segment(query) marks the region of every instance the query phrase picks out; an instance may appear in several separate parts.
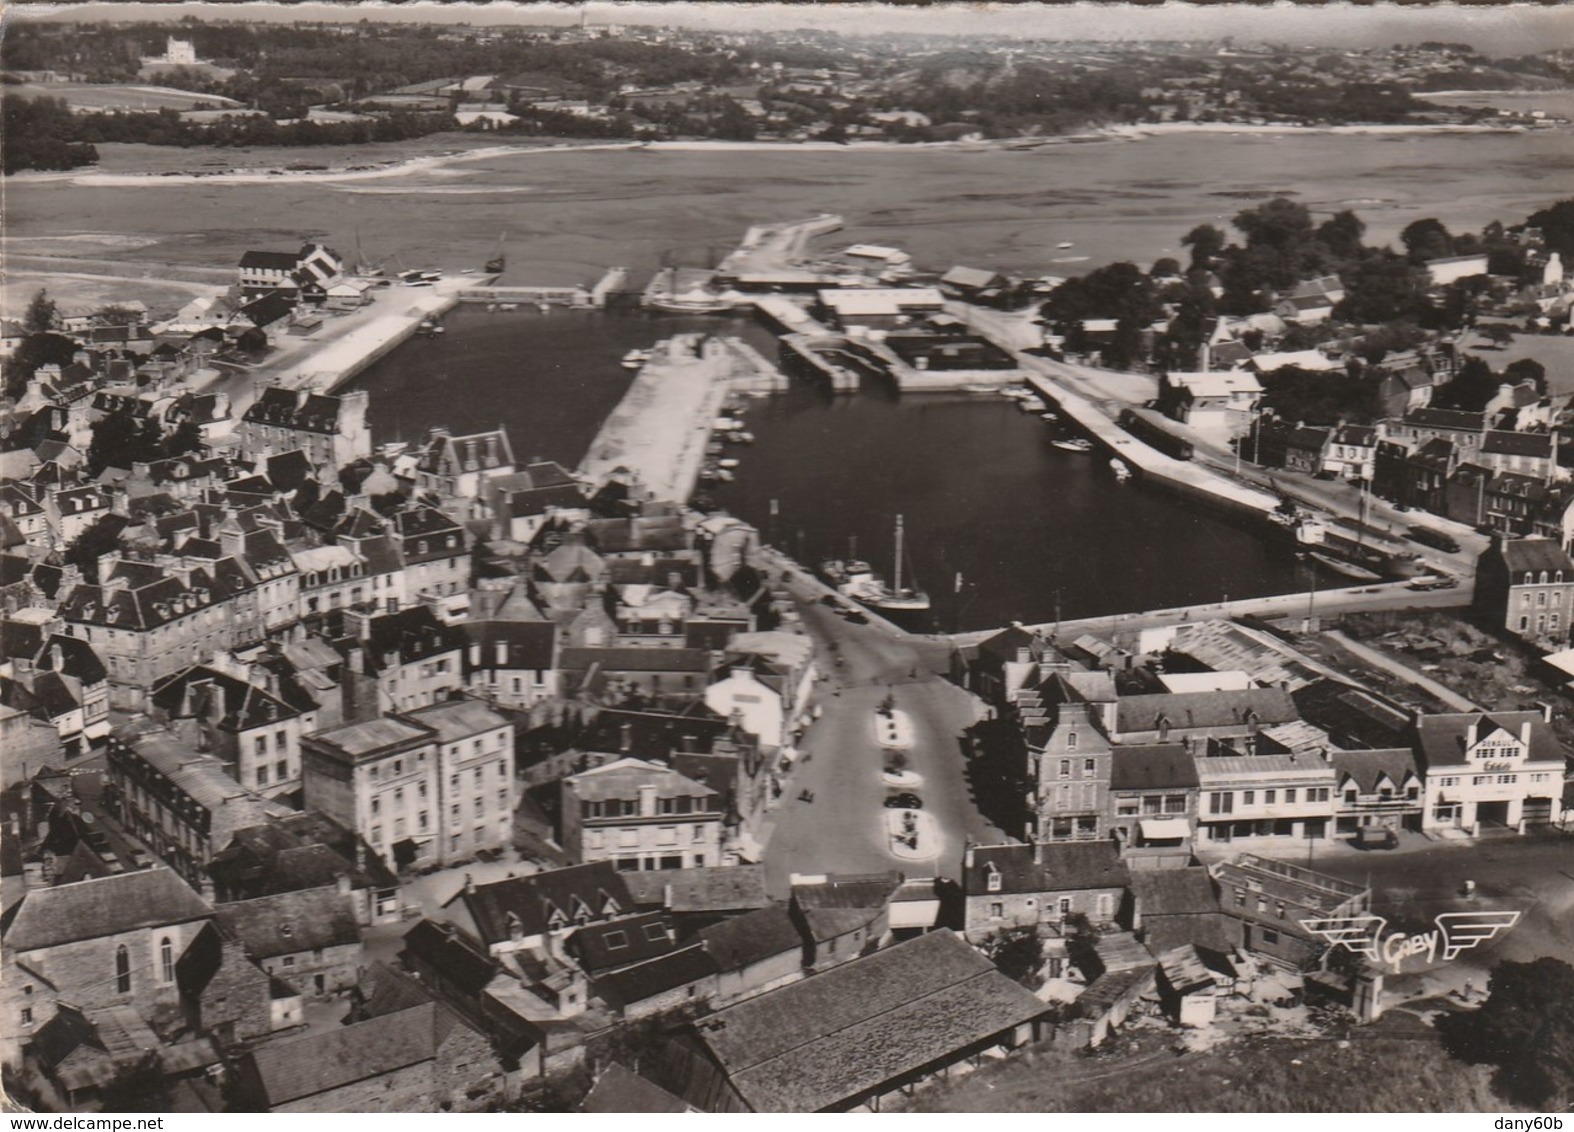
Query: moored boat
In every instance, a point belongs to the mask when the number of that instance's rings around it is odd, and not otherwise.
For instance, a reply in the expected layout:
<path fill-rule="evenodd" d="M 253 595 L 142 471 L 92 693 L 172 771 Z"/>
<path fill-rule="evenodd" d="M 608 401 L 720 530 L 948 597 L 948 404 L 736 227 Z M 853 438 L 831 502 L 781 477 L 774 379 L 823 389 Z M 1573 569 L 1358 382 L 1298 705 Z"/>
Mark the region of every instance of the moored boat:
<path fill-rule="evenodd" d="M 621 365 L 628 369 L 638 369 L 648 362 L 651 356 L 651 350 L 630 349 L 621 359 Z"/>
<path fill-rule="evenodd" d="M 1092 451 L 1093 447 L 1092 442 L 1084 438 L 1062 438 L 1051 441 L 1055 447 L 1069 452 L 1086 453 Z"/>

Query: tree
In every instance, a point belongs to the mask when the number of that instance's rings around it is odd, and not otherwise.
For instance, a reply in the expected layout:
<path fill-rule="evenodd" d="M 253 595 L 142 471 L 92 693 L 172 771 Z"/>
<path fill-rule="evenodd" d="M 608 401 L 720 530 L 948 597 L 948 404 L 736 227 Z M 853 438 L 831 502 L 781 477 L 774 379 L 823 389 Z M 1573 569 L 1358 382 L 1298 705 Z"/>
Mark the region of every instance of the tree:
<path fill-rule="evenodd" d="M 1181 239 L 1182 246 L 1191 247 L 1191 270 L 1210 270 L 1216 257 L 1225 249 L 1227 241 L 1225 233 L 1214 225 L 1204 224 L 1194 228 Z"/>
<path fill-rule="evenodd" d="M 1452 380 L 1437 389 L 1432 402 L 1433 407 L 1458 409 L 1475 412 L 1481 411 L 1498 391 L 1500 383 L 1499 378 L 1483 360 L 1474 356 L 1467 356 Z"/>
<path fill-rule="evenodd" d="M 204 440 L 200 427 L 191 420 L 181 422 L 170 434 L 163 438 L 160 445 L 164 458 L 172 458 L 200 451 L 204 448 Z"/>
<path fill-rule="evenodd" d="M 23 328 L 29 334 L 46 334 L 55 328 L 57 316 L 56 304 L 48 298 L 47 290 L 41 288 L 33 297 L 28 306 L 23 319 Z"/>
<path fill-rule="evenodd" d="M 1533 213 L 1527 220 L 1526 225 L 1541 232 L 1544 245 L 1548 252 L 1559 252 L 1566 266 L 1574 260 L 1574 197 L 1560 201 L 1549 208 Z"/>
<path fill-rule="evenodd" d="M 990 938 L 983 946 L 984 952 L 1001 973 L 1031 990 L 1036 990 L 1040 983 L 1038 975 L 1044 964 L 1043 945 L 1034 928 L 1006 930 Z"/>
<path fill-rule="evenodd" d="M 1332 254 L 1341 260 L 1359 259 L 1365 249 L 1361 241 L 1367 227 L 1352 210 L 1342 210 L 1321 224 L 1316 231 L 1316 239 L 1326 246 Z"/>
<path fill-rule="evenodd" d="M 37 333 L 25 336 L 5 366 L 5 396 L 16 398 L 24 393 L 28 382 L 40 367 L 47 365 L 68 366 L 74 359 L 78 344 L 71 339 L 55 333 Z"/>
<path fill-rule="evenodd" d="M 1490 996 L 1479 1010 L 1445 1015 L 1439 1024 L 1448 1052 L 1468 1062 L 1498 1066 L 1492 1082 L 1496 1092 L 1512 1102 L 1534 1108 L 1563 1111 L 1574 1102 L 1574 966 L 1557 958 L 1543 957 L 1527 963 L 1504 961 L 1494 966 L 1488 986 Z"/>
<path fill-rule="evenodd" d="M 1179 261 L 1172 257 L 1162 257 L 1156 260 L 1150 269 L 1149 274 L 1151 278 L 1163 278 L 1179 276 L 1181 274 Z"/>
<path fill-rule="evenodd" d="M 127 525 L 125 518 L 108 513 L 100 517 L 82 531 L 63 555 L 65 563 L 78 566 L 89 580 L 96 578 L 96 565 L 101 555 L 117 550 L 121 534 Z"/>
<path fill-rule="evenodd" d="M 1392 322 L 1397 320 L 1418 321 L 1428 308 L 1429 278 L 1424 270 L 1387 249 L 1370 250 L 1359 262 L 1345 269 L 1346 296 L 1335 311 L 1340 317 L 1367 324 Z"/>
<path fill-rule="evenodd" d="M 1475 327 L 1476 333 L 1497 348 L 1502 348 L 1513 341 L 1514 334 L 1511 326 L 1501 323 L 1486 323 Z"/>
<path fill-rule="evenodd" d="M 1446 258 L 1454 254 L 1454 240 L 1446 227 L 1435 218 L 1425 218 L 1409 223 L 1399 236 L 1412 262 L 1418 264 L 1434 259 Z"/>
<path fill-rule="evenodd" d="M 96 476 L 108 467 L 130 469 L 134 463 L 151 461 L 160 458 L 159 438 L 156 424 L 150 421 L 140 425 L 132 416 L 114 411 L 91 425 L 92 434 L 87 459 L 89 475 Z"/>

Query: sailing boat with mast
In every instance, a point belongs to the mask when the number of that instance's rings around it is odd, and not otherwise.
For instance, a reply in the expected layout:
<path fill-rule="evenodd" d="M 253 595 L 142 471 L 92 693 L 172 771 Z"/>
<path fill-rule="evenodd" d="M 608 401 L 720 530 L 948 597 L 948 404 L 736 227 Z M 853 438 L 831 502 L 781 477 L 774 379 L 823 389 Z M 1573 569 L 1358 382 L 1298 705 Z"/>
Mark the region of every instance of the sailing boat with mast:
<path fill-rule="evenodd" d="M 931 608 L 928 594 L 914 587 L 903 587 L 904 566 L 912 574 L 911 567 L 905 552 L 905 530 L 902 515 L 897 515 L 895 530 L 895 559 L 892 585 L 888 585 L 866 562 L 854 558 L 823 564 L 822 571 L 843 595 L 875 609 L 889 611 L 921 611 Z"/>
<path fill-rule="evenodd" d="M 497 275 L 502 274 L 506 266 L 506 255 L 505 246 L 507 233 L 505 232 L 500 235 L 494 256 L 486 261 L 483 268 L 486 274 Z"/>
<path fill-rule="evenodd" d="M 896 516 L 895 533 L 895 556 L 892 586 L 885 593 L 874 598 L 869 602 L 877 608 L 888 610 L 926 610 L 930 608 L 930 600 L 927 594 L 917 587 L 903 587 L 903 573 L 904 565 L 908 567 L 910 576 L 914 573 L 905 555 L 903 516 Z"/>

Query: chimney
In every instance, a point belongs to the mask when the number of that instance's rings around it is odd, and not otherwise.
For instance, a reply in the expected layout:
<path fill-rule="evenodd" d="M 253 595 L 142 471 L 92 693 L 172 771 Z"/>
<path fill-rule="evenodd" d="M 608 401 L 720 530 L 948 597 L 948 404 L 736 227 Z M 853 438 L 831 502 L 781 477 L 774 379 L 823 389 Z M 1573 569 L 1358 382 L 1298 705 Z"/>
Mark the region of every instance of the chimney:
<path fill-rule="evenodd" d="M 358 872 L 364 873 L 367 867 L 366 852 L 366 848 L 364 840 L 357 835 L 356 840 L 356 867 Z"/>
<path fill-rule="evenodd" d="M 1476 745 L 1478 735 L 1479 717 L 1473 717 L 1467 728 L 1465 739 L 1465 747 L 1468 750 Z"/>
<path fill-rule="evenodd" d="M 1527 720 L 1522 723 L 1520 730 L 1520 740 L 1522 745 L 1528 754 L 1531 741 L 1532 727 L 1532 720 Z"/>
<path fill-rule="evenodd" d="M 473 895 L 475 892 L 475 885 L 472 874 L 468 872 L 464 876 L 463 892 L 467 895 Z"/>
<path fill-rule="evenodd" d="M 1042 865 L 1043 861 L 1042 850 L 1043 846 L 1043 842 L 1035 838 L 1033 842 L 1033 860 L 1035 865 Z"/>
<path fill-rule="evenodd" d="M 975 847 L 970 838 L 965 842 L 964 857 L 964 867 L 970 869 L 975 866 Z"/>
<path fill-rule="evenodd" d="M 336 889 L 340 895 L 349 895 L 352 890 L 352 883 L 349 874 L 341 872 L 335 876 Z"/>

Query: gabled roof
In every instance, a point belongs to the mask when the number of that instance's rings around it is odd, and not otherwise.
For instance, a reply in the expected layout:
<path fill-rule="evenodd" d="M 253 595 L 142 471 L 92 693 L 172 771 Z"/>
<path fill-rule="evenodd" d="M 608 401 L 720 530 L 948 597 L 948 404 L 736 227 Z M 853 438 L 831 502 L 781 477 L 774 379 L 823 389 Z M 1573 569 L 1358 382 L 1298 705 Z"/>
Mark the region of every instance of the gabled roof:
<path fill-rule="evenodd" d="M 649 912 L 584 926 L 567 938 L 566 945 L 579 959 L 581 967 L 589 974 L 643 962 L 673 952 L 677 946 L 675 933 L 664 912 Z"/>
<path fill-rule="evenodd" d="M 1380 779 L 1385 779 L 1395 791 L 1403 790 L 1407 781 L 1412 779 L 1419 785 L 1414 754 L 1410 747 L 1352 751 L 1332 751 L 1330 757 L 1341 787 L 1348 781 L 1354 783 L 1361 794 L 1372 795 L 1378 792 Z"/>
<path fill-rule="evenodd" d="M 1403 423 L 1413 427 L 1438 428 L 1480 432 L 1485 430 L 1487 421 L 1485 413 L 1460 410 L 1442 409 L 1426 407 L 1414 410 L 1403 417 Z"/>
<path fill-rule="evenodd" d="M 1206 914 L 1219 911 L 1217 894 L 1207 868 L 1198 866 L 1178 869 L 1140 869 L 1132 872 L 1130 886 L 1143 918 L 1162 916 Z"/>
<path fill-rule="evenodd" d="M 1429 772 L 1434 768 L 1468 765 L 1467 748 L 1471 727 L 1475 727 L 1475 740 L 1478 744 L 1493 733 L 1501 731 L 1519 737 L 1527 725 L 1530 739 L 1527 756 L 1530 761 L 1562 763 L 1569 755 L 1539 711 L 1484 713 L 1475 712 L 1422 715 L 1417 722 L 1417 757 L 1424 770 Z"/>
<path fill-rule="evenodd" d="M 721 1010 L 695 1023 L 695 1033 L 747 1104 L 757 1112 L 814 1112 L 838 1106 L 1043 1014 L 1046 1006 L 994 968 L 993 964 L 949 930 L 938 930 Z"/>
<path fill-rule="evenodd" d="M 1184 744 L 1166 744 L 1119 746 L 1112 749 L 1110 790 L 1173 789 L 1196 788 L 1198 781 L 1194 761 Z"/>
<path fill-rule="evenodd" d="M 259 269 L 292 272 L 296 269 L 298 260 L 296 253 L 259 250 L 247 250 L 239 260 L 238 267 L 245 269 Z"/>
<path fill-rule="evenodd" d="M 1362 687 L 1327 678 L 1305 686 L 1291 693 L 1302 719 L 1326 732 L 1334 746 L 1344 749 L 1390 748 L 1408 740 L 1411 728 L 1411 713 Z"/>
<path fill-rule="evenodd" d="M 780 904 L 772 904 L 707 927 L 699 931 L 699 939 L 722 971 L 739 971 L 753 964 L 779 955 L 802 950 L 804 942 L 787 906 Z"/>
<path fill-rule="evenodd" d="M 1256 723 L 1263 726 L 1295 720 L 1299 716 L 1288 692 L 1276 688 L 1256 688 L 1247 690 L 1167 694 L 1148 694 L 1122 697 L 1117 704 L 1117 731 L 1122 733 L 1158 730 L 1163 720 L 1173 729 L 1190 729 L 1240 726 Z"/>
<path fill-rule="evenodd" d="M 866 926 L 885 909 L 901 884 L 900 876 L 894 872 L 870 875 L 830 876 L 821 881 L 792 884 L 791 900 L 811 939 L 820 943 Z"/>
<path fill-rule="evenodd" d="M 249 955 L 258 960 L 340 946 L 358 945 L 360 940 L 352 896 L 333 887 L 288 892 L 219 905 L 216 910 L 220 924 L 242 941 Z"/>
<path fill-rule="evenodd" d="M 624 799 L 639 799 L 647 788 L 653 789 L 657 798 L 715 798 L 717 792 L 680 774 L 671 768 L 631 758 L 623 758 L 563 779 L 562 787 L 582 801 L 602 801 Z"/>
<path fill-rule="evenodd" d="M 5 934 L 5 944 L 19 953 L 141 929 L 185 923 L 211 917 L 214 910 L 176 874 L 163 866 L 103 878 L 29 890 L 15 909 Z"/>
<path fill-rule="evenodd" d="M 974 847 L 972 864 L 964 864 L 962 880 L 964 892 L 970 896 L 981 896 L 991 892 L 1016 893 L 1050 893 L 1126 887 L 1131 877 L 1121 860 L 1118 847 L 1111 842 L 1054 842 L 1035 845 L 1018 844 Z M 999 885 L 991 889 L 988 878 L 999 874 Z"/>
<path fill-rule="evenodd" d="M 490 956 L 486 949 L 449 924 L 423 918 L 403 936 L 403 952 L 420 960 L 435 970 L 466 995 L 479 996 L 501 969 L 499 963 Z"/>
<path fill-rule="evenodd" d="M 228 730 L 247 730 L 296 718 L 300 713 L 282 700 L 258 685 L 206 666 L 197 665 L 175 674 L 155 685 L 151 693 L 154 705 L 176 718 L 195 717 L 211 719 L 214 700 L 218 702 L 218 726 Z"/>
<path fill-rule="evenodd" d="M 615 1008 L 636 1004 L 715 975 L 719 969 L 715 961 L 698 942 L 681 949 L 595 978 L 594 985 L 597 994 Z"/>
<path fill-rule="evenodd" d="M 1489 454 L 1546 458 L 1552 455 L 1553 448 L 1551 434 L 1518 432 L 1499 430 L 1491 430 L 1486 433 L 1481 449 L 1483 454 Z"/>
<path fill-rule="evenodd" d="M 525 937 L 544 935 L 550 930 L 626 914 L 635 906 L 620 874 L 609 861 L 600 861 L 477 885 L 452 897 L 444 907 L 461 901 L 470 915 L 481 941 L 489 945 L 510 940 L 509 915 L 515 916 Z M 554 920 L 554 914 L 560 914 L 561 924 Z"/>
<path fill-rule="evenodd" d="M 1556 540 L 1545 538 L 1523 538 L 1503 540 L 1487 551 L 1487 556 L 1498 555 L 1511 575 L 1527 572 L 1537 573 L 1547 571 L 1549 575 L 1561 570 L 1565 580 L 1574 580 L 1574 563 Z"/>
<path fill-rule="evenodd" d="M 579 1111 L 583 1113 L 628 1114 L 661 1114 L 690 1112 L 690 1108 L 683 1100 L 613 1061 L 604 1071 L 580 1104 Z"/>
<path fill-rule="evenodd" d="M 759 864 L 742 864 L 727 866 L 642 871 L 624 874 L 625 883 L 636 904 L 641 907 L 660 907 L 673 914 L 700 913 L 705 914 L 741 912 L 765 907 L 769 902 L 765 889 L 764 866 Z"/>

